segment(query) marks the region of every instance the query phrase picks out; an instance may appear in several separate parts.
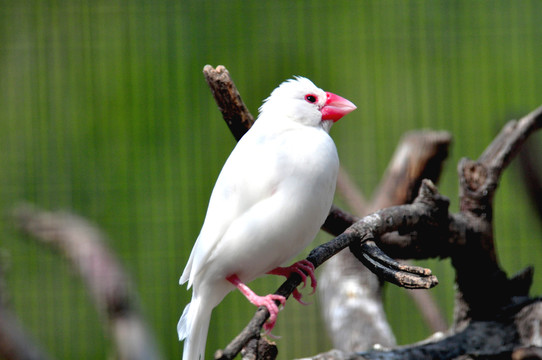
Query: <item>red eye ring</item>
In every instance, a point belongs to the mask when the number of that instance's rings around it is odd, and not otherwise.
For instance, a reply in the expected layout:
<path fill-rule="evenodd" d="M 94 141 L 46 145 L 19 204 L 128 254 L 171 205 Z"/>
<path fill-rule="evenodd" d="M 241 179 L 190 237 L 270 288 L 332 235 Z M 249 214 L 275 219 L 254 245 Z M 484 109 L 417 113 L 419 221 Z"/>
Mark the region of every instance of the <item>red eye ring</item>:
<path fill-rule="evenodd" d="M 310 103 L 316 103 L 317 101 L 317 97 L 315 95 L 311 94 L 307 94 L 305 97 L 305 100 Z"/>

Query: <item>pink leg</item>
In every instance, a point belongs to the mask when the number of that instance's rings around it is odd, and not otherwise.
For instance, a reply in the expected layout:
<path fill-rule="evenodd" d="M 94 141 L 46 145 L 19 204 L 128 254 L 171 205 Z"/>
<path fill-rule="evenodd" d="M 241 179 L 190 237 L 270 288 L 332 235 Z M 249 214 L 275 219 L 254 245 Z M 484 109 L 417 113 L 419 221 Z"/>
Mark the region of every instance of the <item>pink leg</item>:
<path fill-rule="evenodd" d="M 317 281 L 314 272 L 315 269 L 313 264 L 307 260 L 301 260 L 288 267 L 278 267 L 267 273 L 269 274 L 280 275 L 288 278 L 292 273 L 296 273 L 300 275 L 302 279 L 303 283 L 303 289 L 306 285 L 307 279 L 307 275 L 304 273 L 307 273 L 311 280 L 312 294 L 316 291 Z M 301 300 L 302 296 L 300 292 L 296 288 L 293 293 L 293 297 L 299 302 L 304 305 L 308 305 Z"/>
<path fill-rule="evenodd" d="M 284 307 L 286 300 L 283 296 L 279 295 L 271 294 L 264 296 L 259 296 L 256 294 L 246 285 L 239 279 L 237 275 L 233 274 L 225 278 L 238 288 L 249 301 L 253 304 L 257 306 L 265 306 L 268 310 L 270 314 L 268 321 L 264 324 L 264 328 L 267 334 L 269 334 L 275 325 L 277 317 L 279 310 L 277 305 L 274 301 L 279 301 Z"/>

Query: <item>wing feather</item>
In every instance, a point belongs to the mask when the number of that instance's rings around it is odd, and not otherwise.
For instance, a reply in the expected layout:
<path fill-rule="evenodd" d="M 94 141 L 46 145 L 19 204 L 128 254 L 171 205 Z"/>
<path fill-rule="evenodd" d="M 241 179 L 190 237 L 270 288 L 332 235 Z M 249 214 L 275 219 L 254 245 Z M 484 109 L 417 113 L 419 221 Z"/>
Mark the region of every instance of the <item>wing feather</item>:
<path fill-rule="evenodd" d="M 273 140 L 268 138 L 273 135 L 265 131 L 260 131 L 255 123 L 253 127 L 238 143 L 227 160 L 218 177 L 210 198 L 206 216 L 200 233 L 193 248 L 187 264 L 180 279 L 180 285 L 188 281 L 188 288 L 192 285 L 197 274 L 202 270 L 217 244 L 233 221 L 241 216 L 258 202 L 270 196 L 281 180 L 276 169 L 277 163 L 280 158 L 280 153 L 275 153 L 269 145 Z"/>

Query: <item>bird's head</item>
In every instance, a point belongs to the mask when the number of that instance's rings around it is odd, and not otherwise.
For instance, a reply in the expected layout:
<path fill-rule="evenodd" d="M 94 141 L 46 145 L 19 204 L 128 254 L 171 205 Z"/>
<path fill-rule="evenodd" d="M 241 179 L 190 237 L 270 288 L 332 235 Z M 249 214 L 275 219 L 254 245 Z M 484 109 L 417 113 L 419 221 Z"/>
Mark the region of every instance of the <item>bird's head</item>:
<path fill-rule="evenodd" d="M 260 108 L 260 116 L 270 116 L 276 119 L 283 119 L 287 121 L 295 121 L 310 126 L 318 126 L 323 128 L 328 132 L 332 124 L 347 114 L 356 109 L 355 105 L 347 99 L 332 93 L 323 91 L 308 79 L 303 77 L 295 77 L 295 79 L 287 80 L 275 89 Z"/>

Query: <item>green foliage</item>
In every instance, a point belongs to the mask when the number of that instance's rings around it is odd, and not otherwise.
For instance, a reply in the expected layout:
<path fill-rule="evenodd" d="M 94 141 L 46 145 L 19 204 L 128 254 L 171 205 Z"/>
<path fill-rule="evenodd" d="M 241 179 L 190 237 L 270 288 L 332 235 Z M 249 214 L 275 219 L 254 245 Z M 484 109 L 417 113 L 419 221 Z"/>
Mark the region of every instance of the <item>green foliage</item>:
<path fill-rule="evenodd" d="M 175 324 L 191 294 L 176 284 L 203 219 L 208 197 L 218 173 L 234 144 L 200 73 L 205 63 L 227 66 L 253 114 L 275 86 L 293 75 L 307 76 L 324 89 L 341 94 L 354 102 L 359 108 L 332 129 L 343 165 L 368 195 L 376 185 L 401 135 L 408 130 L 426 128 L 449 130 L 454 136 L 454 146 L 439 188 L 457 208 L 456 163 L 461 156 L 477 157 L 507 119 L 527 113 L 542 103 L 542 73 L 537 59 L 542 58 L 542 31 L 535 16 L 542 12 L 541 1 L 477 1 L 233 1 L 16 1 L 2 0 L 0 8 L 0 207 L 5 214 L 20 199 L 51 209 L 69 209 L 94 221 L 110 235 L 111 245 L 130 272 L 141 295 L 142 306 L 166 358 L 179 358 L 182 346 L 176 340 Z M 112 350 L 79 279 L 72 275 L 68 264 L 51 252 L 18 235 L 5 218 L 1 223 L 3 262 L 8 264 L 7 281 L 12 303 L 24 323 L 53 356 L 64 359 L 104 359 Z M 505 175 L 496 199 L 496 231 L 499 256 L 509 274 L 527 265 L 542 266 L 542 228 L 533 215 L 513 166 Z M 282 313 L 276 329 L 281 359 L 317 353 L 330 347 L 318 316 L 318 304 L 303 309 L 292 301 Z M 207 353 L 224 345 L 242 328 L 255 309 L 238 294 L 231 294 L 214 312 Z M 386 299 L 389 316 L 401 344 L 418 340 L 429 334 L 402 291 L 388 288 Z M 453 310 L 453 272 L 448 262 L 428 262 L 442 282 L 433 292 L 449 318 Z M 259 293 L 274 291 L 280 280 L 266 278 L 255 283 Z M 540 294 L 542 286 L 537 272 L 533 292 Z"/>

